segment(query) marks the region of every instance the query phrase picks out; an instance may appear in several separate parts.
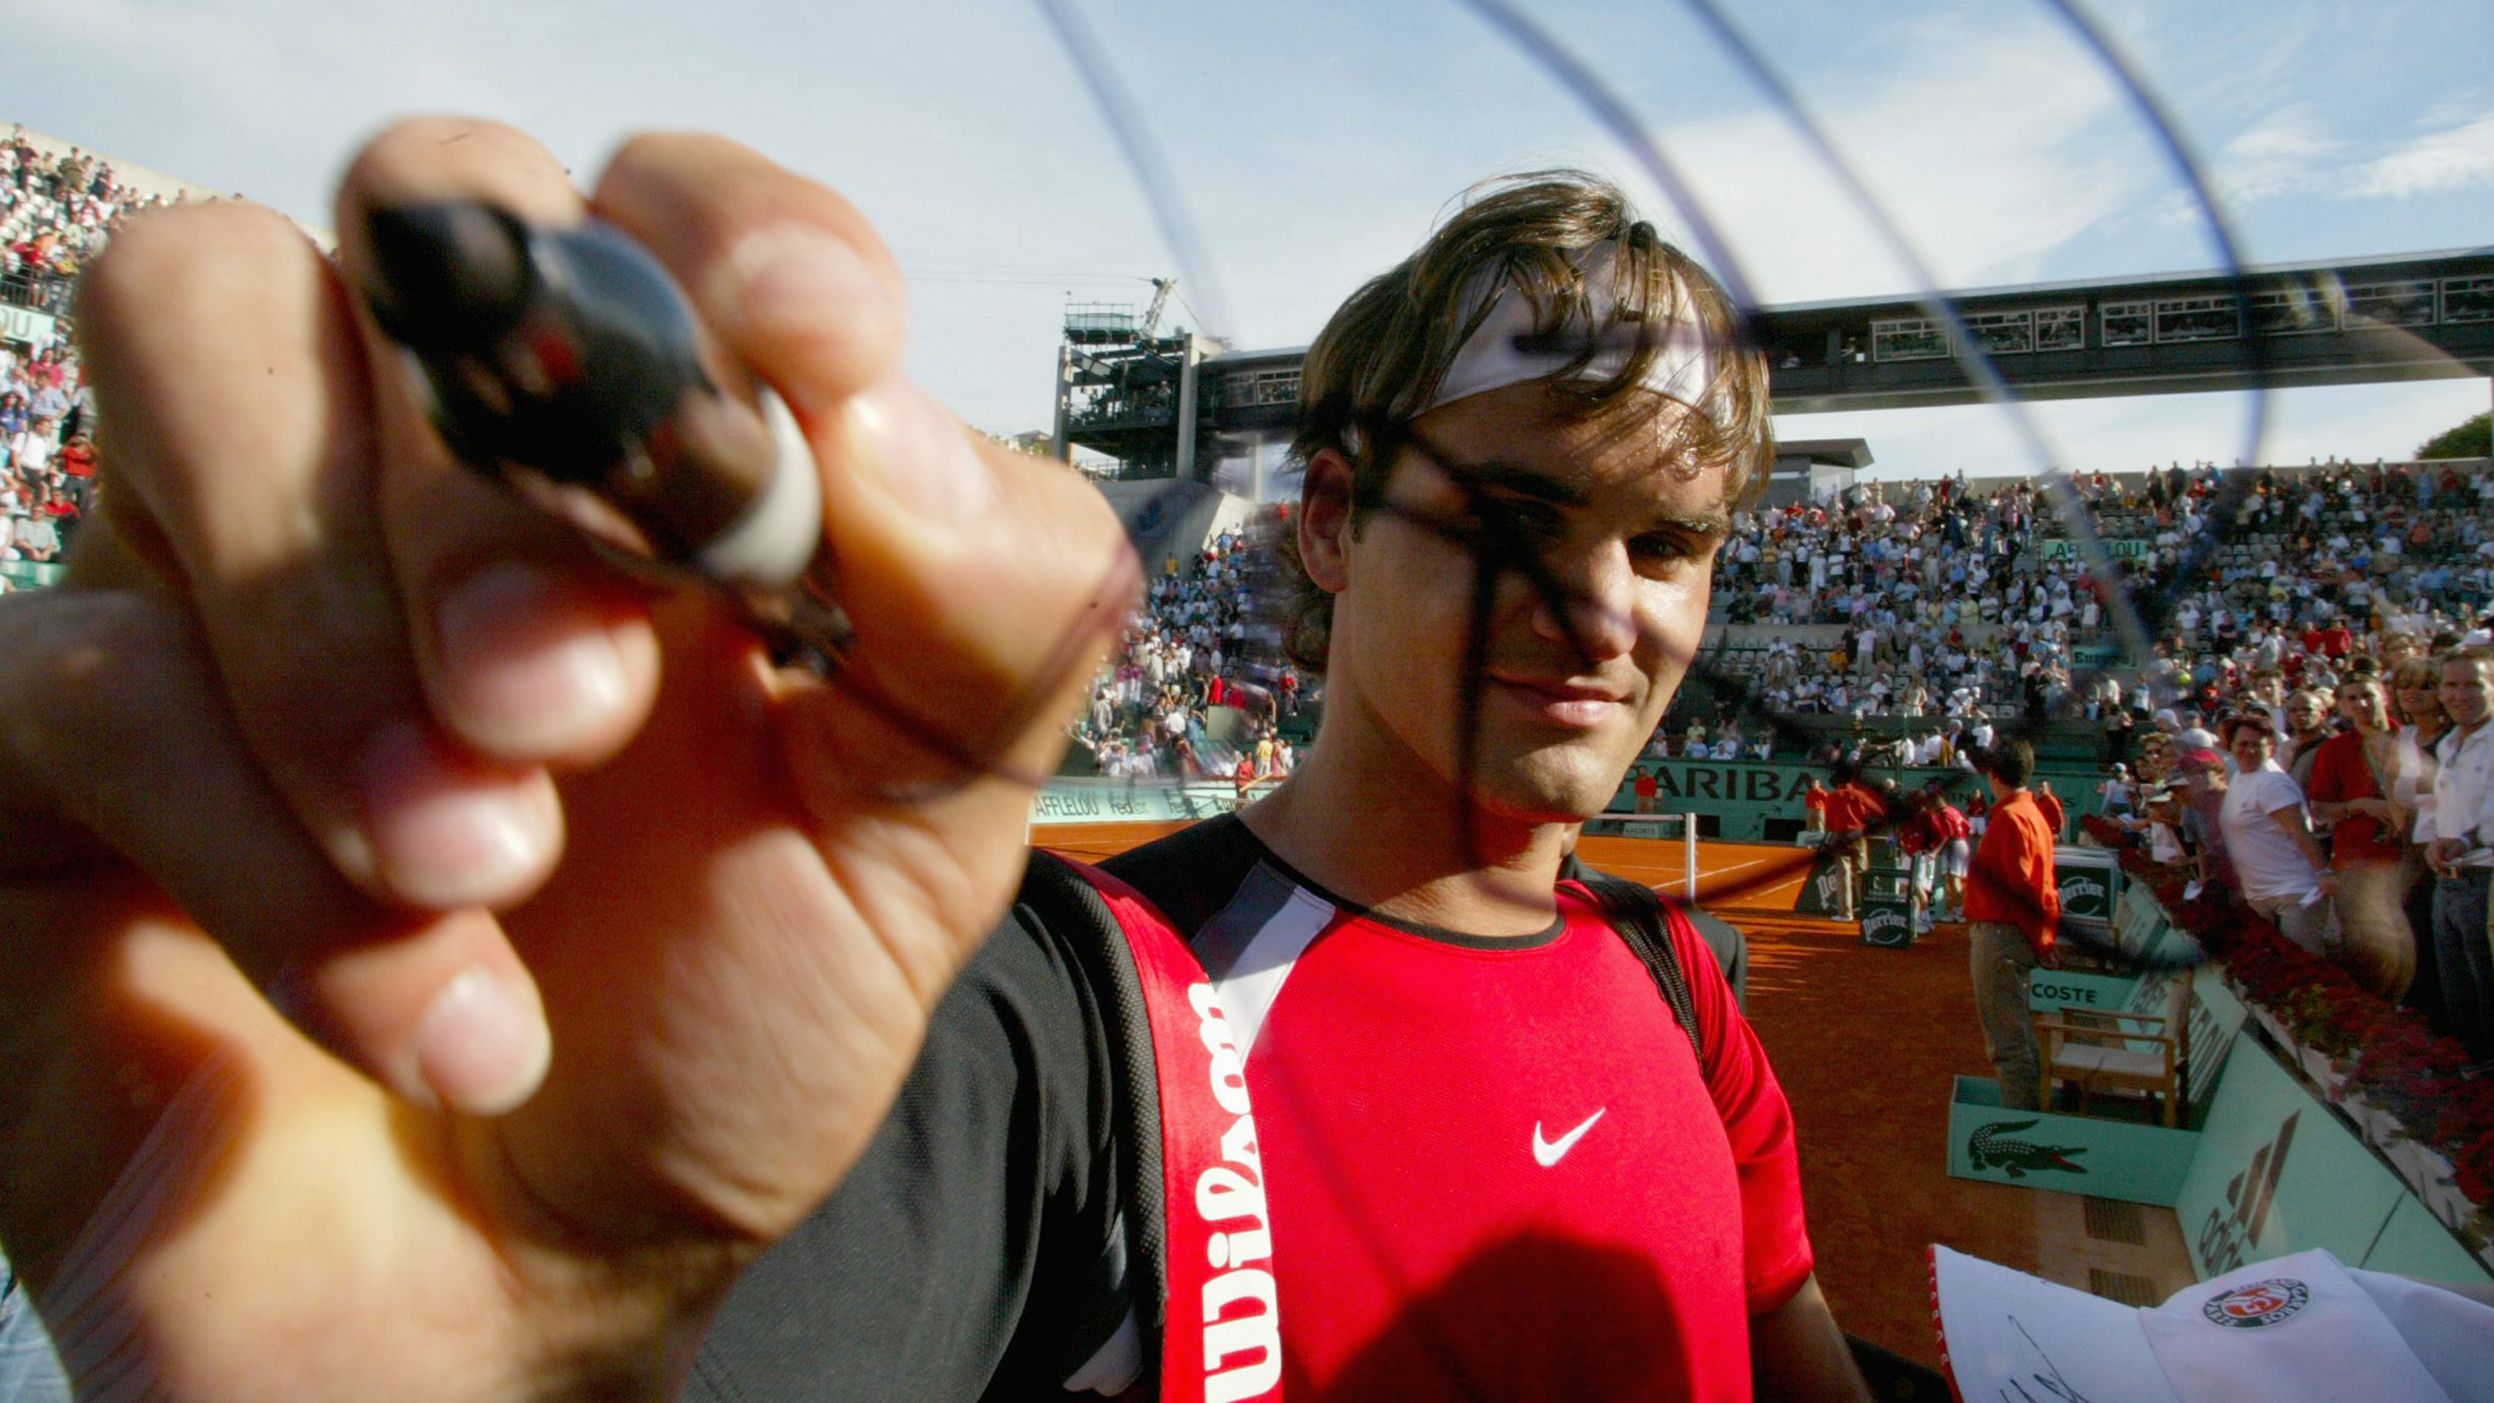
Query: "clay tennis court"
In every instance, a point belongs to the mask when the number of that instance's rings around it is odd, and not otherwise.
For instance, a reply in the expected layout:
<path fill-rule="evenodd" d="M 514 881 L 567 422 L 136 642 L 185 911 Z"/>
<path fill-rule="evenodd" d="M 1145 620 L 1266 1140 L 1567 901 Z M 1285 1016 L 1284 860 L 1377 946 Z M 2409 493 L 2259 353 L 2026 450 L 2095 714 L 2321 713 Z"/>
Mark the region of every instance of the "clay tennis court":
<path fill-rule="evenodd" d="M 1947 1105 L 1955 1075 L 1989 1076 L 1972 1002 L 1964 928 L 1945 925 L 1904 950 L 1864 946 L 1854 926 L 1792 914 L 1808 854 L 1791 846 L 1700 842 L 1700 900 L 1741 929 L 1749 943 L 1748 1014 L 1772 1059 L 1798 1121 L 1805 1192 L 1822 1285 L 1847 1331 L 1926 1365 L 1937 1366 L 1926 1249 L 1933 1242 L 2087 1290 L 2091 1270 L 2121 1270 L 2178 1290 L 2192 1279 L 2170 1210 L 2149 1210 L 2145 1245 L 2111 1249 L 2089 1239 L 2082 1222 L 2086 1201 L 2070 1195 L 1954 1179 L 1945 1175 Z M 1683 849 L 1677 841 L 1588 836 L 1580 852 L 1592 865 L 1672 891 L 1682 879 Z M 1036 829 L 1038 846 L 1093 862 L 1183 826 L 1176 824 L 1073 824 Z"/>

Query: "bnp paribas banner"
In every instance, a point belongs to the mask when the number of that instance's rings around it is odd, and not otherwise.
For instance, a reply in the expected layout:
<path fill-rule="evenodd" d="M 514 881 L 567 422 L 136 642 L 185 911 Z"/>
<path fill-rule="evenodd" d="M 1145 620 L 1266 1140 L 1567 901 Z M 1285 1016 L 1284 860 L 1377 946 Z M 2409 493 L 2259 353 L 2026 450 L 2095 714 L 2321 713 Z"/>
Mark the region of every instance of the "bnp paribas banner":
<path fill-rule="evenodd" d="M 1703 828 L 1705 835 L 1743 842 L 1767 839 L 1769 820 L 1789 820 L 1796 831 L 1805 814 L 1802 798 L 1813 776 L 1826 783 L 1826 770 L 1800 764 L 1761 761 L 1640 759 L 1633 764 L 1610 808 L 1614 813 L 1637 810 L 1640 780 L 1650 776 L 1655 792 L 1651 802 L 1656 812 L 1697 813 L 1713 820 Z M 1873 770 L 1875 777 L 1893 779 L 1906 791 L 1938 778 L 1946 780 L 1959 798 L 1982 791 L 1981 782 L 1968 770 L 1920 767 Z M 2071 814 L 2093 812 L 2101 776 L 2073 771 L 2043 770 L 2040 777 L 2051 782 Z"/>

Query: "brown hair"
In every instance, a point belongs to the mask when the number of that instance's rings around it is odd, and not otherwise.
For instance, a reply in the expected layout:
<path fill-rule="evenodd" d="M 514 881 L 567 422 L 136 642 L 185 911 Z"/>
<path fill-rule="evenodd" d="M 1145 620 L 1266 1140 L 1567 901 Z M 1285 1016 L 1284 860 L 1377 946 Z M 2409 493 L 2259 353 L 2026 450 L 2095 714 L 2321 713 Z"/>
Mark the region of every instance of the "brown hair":
<path fill-rule="evenodd" d="M 2402 660 L 2391 673 L 2390 684 L 2394 689 L 2432 688 L 2438 685 L 2438 660 L 2420 653 Z"/>
<path fill-rule="evenodd" d="M 1353 529 L 1378 500 L 1399 447 L 1389 432 L 1425 414 L 1459 351 L 1499 300 L 1483 288 L 1513 287 L 1530 303 L 1541 335 L 1588 333 L 1574 359 L 1543 381 L 1596 417 L 1622 405 L 1639 391 L 1670 330 L 1683 319 L 1697 324 L 1712 352 L 1717 374 L 1692 412 L 1682 415 L 1671 439 L 1680 469 L 1692 475 L 1719 464 L 1725 473 L 1727 506 L 1746 506 L 1762 491 L 1774 458 L 1765 358 L 1747 344 L 1742 315 L 1717 280 L 1638 217 L 1616 185 L 1584 172 L 1557 170 L 1510 175 L 1473 188 L 1416 253 L 1359 289 L 1339 308 L 1304 356 L 1295 455 L 1304 464 L 1330 449 L 1353 465 Z M 1281 556 L 1290 600 L 1282 641 L 1291 661 L 1312 672 L 1323 669 L 1330 632 L 1333 597 L 1312 582 L 1298 558 L 1294 532 L 1283 532 Z M 1604 243 L 1616 243 L 1612 314 L 1604 325 L 1589 325 L 1593 302 L 1577 255 Z M 1577 377 L 1623 329 L 1635 331 L 1635 343 L 1617 374 L 1588 381 Z"/>
<path fill-rule="evenodd" d="M 2466 645 L 2453 648 L 2443 653 L 2435 660 L 2437 671 L 2448 666 L 2474 664 L 2494 670 L 2494 648 L 2483 645 Z"/>
<path fill-rule="evenodd" d="M 2389 701 L 2392 716 L 2404 726 L 2422 726 L 2428 720 L 2448 721 L 2438 698 L 2438 665 L 2435 659 L 2420 652 L 2404 658 L 2391 673 L 2389 681 L 2391 689 Z M 2402 690 L 2413 691 L 2421 689 L 2426 695 L 2427 714 L 2412 714 L 2399 698 Z"/>
<path fill-rule="evenodd" d="M 2343 696 L 2350 688 L 2368 688 L 2382 693 L 2387 700 L 2389 693 L 2389 686 L 2379 674 L 2369 670 L 2351 673 L 2337 683 L 2332 692 L 2333 700 Z"/>
<path fill-rule="evenodd" d="M 2240 713 L 2229 717 L 2219 724 L 2220 744 L 2230 748 L 2237 733 L 2246 728 L 2254 729 L 2261 735 L 2268 738 L 2274 750 L 2276 743 L 2276 736 L 2272 720 L 2265 715 L 2255 711 Z"/>

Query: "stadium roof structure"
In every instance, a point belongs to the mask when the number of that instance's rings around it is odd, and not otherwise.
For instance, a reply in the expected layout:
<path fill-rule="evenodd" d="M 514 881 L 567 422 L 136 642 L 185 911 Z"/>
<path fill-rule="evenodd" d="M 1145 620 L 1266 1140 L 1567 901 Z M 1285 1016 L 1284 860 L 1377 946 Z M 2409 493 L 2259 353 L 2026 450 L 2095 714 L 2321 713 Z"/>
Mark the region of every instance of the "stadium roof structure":
<path fill-rule="evenodd" d="M 1824 466 L 1857 469 L 1868 467 L 1873 460 L 1866 440 L 1859 438 L 1791 440 L 1779 439 L 1776 444 L 1778 460 L 1802 460 Z"/>
<path fill-rule="evenodd" d="M 1812 303 L 1762 309 L 1756 322 L 1773 364 L 1776 408 L 1785 413 L 1934 406 L 1980 402 L 1985 392 L 1968 368 L 1969 347 L 1980 347 L 2007 390 L 2025 399 L 2063 399 L 2385 382 L 2494 375 L 2494 247 L 2129 277 Z M 1934 311 L 1944 301 L 1961 323 L 1953 329 Z"/>
<path fill-rule="evenodd" d="M 2043 400 L 2494 376 L 2494 246 L 2310 262 L 1952 291 L 1921 298 L 1899 294 L 1762 308 L 1752 323 L 1773 368 L 1774 409 L 1789 414 L 1977 403 L 1987 392 L 1967 367 L 1978 347 L 2009 394 Z M 1183 404 L 1198 442 L 1278 438 L 1295 423 L 1302 348 L 1179 352 L 1178 345 L 1076 346 L 1070 328 L 1059 440 L 1123 458 L 1148 441 L 1163 465 L 1198 456 L 1175 447 Z M 1944 302 L 1959 325 L 1934 312 Z"/>

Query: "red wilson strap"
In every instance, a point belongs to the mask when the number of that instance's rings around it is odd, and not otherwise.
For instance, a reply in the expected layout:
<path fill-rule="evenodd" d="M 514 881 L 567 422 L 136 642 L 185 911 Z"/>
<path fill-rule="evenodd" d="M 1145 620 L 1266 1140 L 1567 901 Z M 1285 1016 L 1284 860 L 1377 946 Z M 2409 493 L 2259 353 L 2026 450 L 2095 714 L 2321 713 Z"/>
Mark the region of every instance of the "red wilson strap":
<path fill-rule="evenodd" d="M 1281 1345 L 1269 1214 L 1243 1060 L 1207 973 L 1175 929 L 1134 889 L 1095 868 L 1073 864 L 1096 888 L 1125 934 L 1142 989 L 1150 1026 L 1161 1117 L 1168 1288 L 1159 1395 L 1167 1403 L 1227 1403 L 1280 1397 Z"/>

